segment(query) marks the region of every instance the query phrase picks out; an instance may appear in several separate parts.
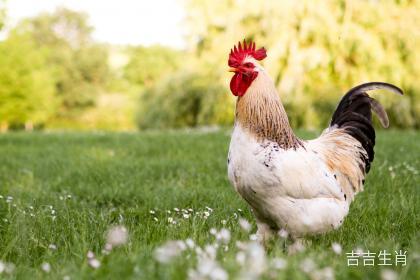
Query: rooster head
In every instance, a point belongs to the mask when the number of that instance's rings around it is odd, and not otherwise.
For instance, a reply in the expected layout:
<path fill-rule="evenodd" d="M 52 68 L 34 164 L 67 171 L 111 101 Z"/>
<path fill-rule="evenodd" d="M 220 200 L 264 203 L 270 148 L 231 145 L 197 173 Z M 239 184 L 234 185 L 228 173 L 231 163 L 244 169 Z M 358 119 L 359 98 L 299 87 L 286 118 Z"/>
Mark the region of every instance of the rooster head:
<path fill-rule="evenodd" d="M 247 44 L 244 39 L 242 46 L 240 41 L 237 46 L 234 46 L 229 55 L 228 65 L 231 67 L 229 71 L 233 72 L 235 73 L 230 83 L 230 88 L 232 92 L 235 96 L 243 96 L 248 88 L 251 84 L 254 79 L 258 76 L 258 72 L 262 70 L 262 67 L 256 62 L 262 60 L 267 56 L 265 48 L 261 48 L 257 50 L 255 43 L 251 41 Z"/>

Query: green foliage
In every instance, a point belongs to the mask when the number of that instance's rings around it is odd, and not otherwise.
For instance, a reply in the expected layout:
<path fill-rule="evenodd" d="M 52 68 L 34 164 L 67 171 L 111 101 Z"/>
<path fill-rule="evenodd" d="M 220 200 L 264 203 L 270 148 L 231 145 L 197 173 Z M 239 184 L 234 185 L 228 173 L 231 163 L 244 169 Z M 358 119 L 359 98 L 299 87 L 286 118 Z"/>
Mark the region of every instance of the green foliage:
<path fill-rule="evenodd" d="M 188 11 L 188 25 L 190 32 L 190 46 L 197 57 L 196 64 L 213 69 L 223 78 L 218 82 L 227 88 L 230 75 L 223 74 L 227 66 L 227 55 L 230 48 L 241 39 L 253 39 L 261 46 L 268 48 L 268 56 L 263 63 L 266 69 L 274 80 L 288 111 L 292 124 L 307 127 L 324 127 L 338 101 L 347 90 L 360 83 L 370 81 L 384 81 L 396 84 L 403 88 L 406 93 L 404 98 L 393 96 L 387 93 L 377 97 L 385 104 L 393 126 L 408 127 L 420 127 L 420 80 L 416 77 L 420 71 L 420 36 L 419 32 L 420 20 L 420 1 L 325 1 L 236 1 L 186 0 L 186 6 Z"/>
<path fill-rule="evenodd" d="M 218 124 L 226 124 L 231 122 L 233 111 L 233 103 L 225 101 L 225 89 L 217 83 L 210 83 L 217 78 L 194 72 L 175 74 L 149 88 L 145 89 L 141 96 L 141 105 L 138 115 L 138 126 L 141 128 L 158 128 L 179 127 Z"/>
<path fill-rule="evenodd" d="M 223 245 L 219 247 L 216 260 L 229 274 L 229 279 L 244 279 L 238 274 L 242 267 L 236 260 L 238 241 L 247 242 L 256 229 L 252 213 L 227 180 L 226 161 L 229 137 L 227 130 L 214 133 L 185 132 L 101 133 L 0 134 L 0 250 L 1 262 L 12 262 L 16 266 L 11 276 L 3 270 L 0 279 L 63 279 L 65 275 L 73 279 L 187 279 L 188 271 L 196 267 L 196 253 L 190 249 L 169 264 L 158 264 L 152 255 L 156 248 L 169 240 L 183 240 L 190 238 L 202 249 L 216 241 L 210 231 L 211 227 L 219 230 L 223 227 L 230 230 L 231 238 L 226 252 Z M 326 267 L 332 267 L 336 279 L 380 279 L 383 269 L 392 269 L 399 275 L 398 279 L 419 279 L 420 225 L 419 182 L 420 160 L 416 152 L 420 132 L 388 131 L 378 133 L 375 160 L 366 180 L 365 190 L 357 196 L 343 225 L 339 230 L 311 239 L 304 252 L 289 256 L 281 242 L 268 245 L 267 252 L 269 260 L 279 257 L 287 260 L 287 268 L 281 270 L 269 269 L 262 279 L 310 279 L 320 276 L 314 273 L 307 275 L 301 269 L 303 260 L 310 258 L 314 261 L 316 270 Z M 376 255 L 376 266 L 362 266 L 363 258 L 359 259 L 359 266 L 348 267 L 346 254 L 357 248 L 377 253 L 381 250 L 392 252 L 402 249 L 407 251 L 407 266 L 380 266 Z M 128 230 L 130 242 L 121 248 L 114 248 L 110 254 L 103 252 L 108 227 L 122 223 Z M 91 250 L 102 265 L 97 269 L 90 268 L 86 255 Z M 252 225 L 251 233 L 244 232 L 239 225 L 237 216 L 247 219 Z M 339 242 L 344 250 L 341 255 L 335 254 L 330 247 L 332 242 Z M 206 220 L 198 212 L 208 211 L 205 206 L 214 209 Z M 188 219 L 184 219 L 182 209 L 192 208 L 193 212 Z M 45 261 L 51 265 L 50 273 L 42 271 L 41 266 Z M 177 225 L 169 224 L 168 218 L 175 220 Z M 174 212 L 174 207 L 181 209 L 180 213 Z M 56 245 L 56 250 L 50 248 L 50 244 Z"/>
<path fill-rule="evenodd" d="M 92 27 L 88 26 L 86 14 L 81 13 L 61 8 L 52 13 L 46 13 L 30 19 L 24 20 L 13 32 L 20 34 L 26 34 L 32 38 L 36 47 L 47 50 L 47 55 L 48 65 L 52 68 L 56 86 L 57 98 L 60 104 L 58 117 L 72 118 L 77 117 L 81 110 L 94 106 L 99 92 L 103 89 L 109 74 L 108 63 L 108 55 L 106 47 L 93 42 L 91 38 Z"/>
<path fill-rule="evenodd" d="M 163 77 L 169 73 L 174 72 L 179 66 L 182 60 L 182 56 L 181 52 L 170 48 L 159 46 L 154 46 L 150 47 L 133 47 L 128 50 L 129 61 L 124 68 L 124 77 L 131 83 L 147 87 L 161 81 Z"/>
<path fill-rule="evenodd" d="M 47 61 L 44 52 L 36 48 L 29 36 L 15 35 L 0 43 L 0 117 L 2 129 L 7 129 L 7 127 L 19 127 L 25 124 L 31 126 L 44 124 L 54 113 L 57 105 L 54 101 L 54 96 L 55 90 L 51 72 L 47 65 Z"/>

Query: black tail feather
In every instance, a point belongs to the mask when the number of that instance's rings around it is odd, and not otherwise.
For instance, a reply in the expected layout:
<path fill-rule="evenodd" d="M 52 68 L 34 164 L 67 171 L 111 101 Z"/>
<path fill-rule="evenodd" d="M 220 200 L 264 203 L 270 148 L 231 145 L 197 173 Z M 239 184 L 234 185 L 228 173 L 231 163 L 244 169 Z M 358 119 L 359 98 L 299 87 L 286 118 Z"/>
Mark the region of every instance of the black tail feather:
<path fill-rule="evenodd" d="M 391 84 L 379 82 L 368 83 L 362 84 L 353 88 L 345 94 L 333 115 L 330 125 L 344 128 L 347 133 L 359 141 L 366 152 L 368 156 L 361 155 L 362 159 L 365 163 L 364 170 L 367 174 L 370 168 L 370 164 L 374 158 L 375 132 L 372 123 L 372 110 L 377 114 L 380 119 L 381 123 L 384 127 L 388 127 L 388 118 L 385 111 L 379 103 L 368 95 L 366 91 L 377 89 L 385 89 L 402 95 L 403 93 L 401 89 Z"/>

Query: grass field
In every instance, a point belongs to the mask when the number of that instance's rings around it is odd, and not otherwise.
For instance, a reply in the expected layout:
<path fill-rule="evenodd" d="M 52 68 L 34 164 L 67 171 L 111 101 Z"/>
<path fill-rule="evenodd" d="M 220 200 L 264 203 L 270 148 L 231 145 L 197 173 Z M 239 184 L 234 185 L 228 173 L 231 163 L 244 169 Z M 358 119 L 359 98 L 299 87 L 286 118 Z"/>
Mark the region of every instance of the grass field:
<path fill-rule="evenodd" d="M 264 267 L 264 255 L 257 251 L 256 258 L 243 266 L 239 264 L 237 241 L 247 241 L 256 229 L 250 210 L 234 191 L 227 180 L 226 159 L 230 132 L 223 130 L 214 132 L 191 131 L 134 133 L 93 133 L 89 134 L 67 133 L 21 133 L 0 135 L 0 264 L 1 278 L 22 279 L 185 279 L 197 265 L 197 249 L 186 249 L 170 263 L 160 263 L 154 259 L 154 250 L 169 240 L 181 240 L 192 239 L 198 246 L 212 250 L 215 238 L 209 230 L 225 228 L 231 232 L 227 248 L 222 242 L 217 250 L 217 262 L 232 278 L 239 277 L 254 265 Z M 267 250 L 267 268 L 263 274 L 263 279 L 318 279 L 322 268 L 331 267 L 337 279 L 376 279 L 392 275 L 391 270 L 395 271 L 400 279 L 420 279 L 419 260 L 420 248 L 419 219 L 420 197 L 420 132 L 387 131 L 378 133 L 375 160 L 366 181 L 365 191 L 358 195 L 343 226 L 336 232 L 312 238 L 305 251 L 289 256 L 282 241 L 271 243 Z M 376 266 L 363 266 L 361 258 L 358 266 L 348 267 L 346 253 L 358 248 L 378 253 L 384 249 L 393 254 L 400 249 L 407 251 L 407 265 Z M 128 243 L 109 252 L 104 251 L 106 231 L 113 225 L 125 225 L 129 234 Z M 249 234 L 239 226 L 237 217 L 243 217 L 252 223 L 252 229 Z M 92 251 L 101 265 L 95 269 L 88 264 L 87 251 Z M 272 259 L 288 261 L 286 268 L 272 268 Z M 331 248 L 333 241 L 342 245 L 342 254 L 336 254 Z M 310 133 L 303 133 L 304 137 L 315 136 Z M 176 224 L 167 221 L 171 217 Z"/>

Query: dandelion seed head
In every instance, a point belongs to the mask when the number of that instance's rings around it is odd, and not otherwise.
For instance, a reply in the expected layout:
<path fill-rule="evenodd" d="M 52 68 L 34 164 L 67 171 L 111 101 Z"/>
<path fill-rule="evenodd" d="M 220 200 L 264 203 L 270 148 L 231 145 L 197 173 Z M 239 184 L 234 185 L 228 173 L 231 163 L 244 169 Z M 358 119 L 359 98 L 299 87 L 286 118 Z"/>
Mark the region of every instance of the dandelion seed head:
<path fill-rule="evenodd" d="M 335 280 L 334 271 L 331 267 L 325 267 L 325 268 L 311 272 L 311 279 L 314 280 Z"/>
<path fill-rule="evenodd" d="M 123 245 L 127 242 L 128 238 L 128 232 L 125 226 L 114 226 L 108 230 L 106 241 L 106 243 L 111 245 L 113 247 Z"/>
<path fill-rule="evenodd" d="M 293 243 L 294 244 L 289 245 L 288 250 L 288 254 L 291 255 L 302 252 L 305 250 L 305 246 L 303 244 L 301 240 L 298 240 Z"/>
<path fill-rule="evenodd" d="M 87 258 L 90 259 L 94 258 L 95 256 L 95 254 L 91 251 L 89 250 L 87 253 Z"/>
<path fill-rule="evenodd" d="M 175 241 L 169 241 L 164 244 L 161 246 L 155 249 L 154 253 L 154 257 L 158 262 L 163 263 L 167 263 L 171 262 L 174 258 L 180 255 L 186 248 L 185 242 L 178 240 Z"/>
<path fill-rule="evenodd" d="M 224 243 L 228 243 L 230 240 L 231 235 L 229 230 L 225 228 L 223 228 L 216 234 L 216 238 L 219 242 L 220 241 Z"/>
<path fill-rule="evenodd" d="M 88 260 L 88 262 L 89 266 L 90 266 L 95 269 L 99 268 L 101 264 L 100 261 L 95 258 L 92 258 Z"/>
<path fill-rule="evenodd" d="M 253 241 L 257 241 L 258 240 L 258 236 L 255 234 L 251 234 L 249 237 L 250 240 Z"/>
<path fill-rule="evenodd" d="M 41 267 L 44 272 L 49 273 L 51 270 L 51 265 L 48 263 L 42 263 Z"/>
<path fill-rule="evenodd" d="M 246 219 L 242 218 L 239 219 L 239 224 L 243 231 L 244 230 L 245 232 L 249 232 L 251 229 L 251 225 Z"/>
<path fill-rule="evenodd" d="M 287 239 L 289 234 L 287 230 L 283 229 L 280 229 L 278 232 L 279 237 L 283 239 Z"/>
<path fill-rule="evenodd" d="M 384 269 L 382 270 L 381 271 L 381 279 L 384 280 L 397 280 L 398 278 L 398 273 L 391 269 Z"/>
<path fill-rule="evenodd" d="M 206 245 L 204 249 L 204 251 L 209 258 L 211 259 L 215 259 L 216 257 L 217 250 L 215 246 L 213 245 Z"/>
<path fill-rule="evenodd" d="M 300 264 L 300 269 L 304 272 L 308 274 L 314 271 L 316 267 L 315 262 L 310 258 L 305 258 Z"/>
<path fill-rule="evenodd" d="M 335 254 L 340 255 L 342 252 L 342 246 L 338 243 L 334 242 L 333 244 L 332 242 L 332 250 L 333 250 Z"/>
<path fill-rule="evenodd" d="M 357 254 L 355 255 L 362 256 L 363 255 L 364 251 L 362 248 L 358 247 L 353 251 Z"/>
<path fill-rule="evenodd" d="M 189 238 L 185 240 L 185 244 L 186 244 L 188 248 L 193 249 L 195 246 L 195 242 L 190 238 Z"/>
<path fill-rule="evenodd" d="M 281 270 L 286 268 L 287 266 L 287 260 L 286 260 L 282 258 L 275 258 L 271 260 L 271 265 L 274 269 Z"/>

